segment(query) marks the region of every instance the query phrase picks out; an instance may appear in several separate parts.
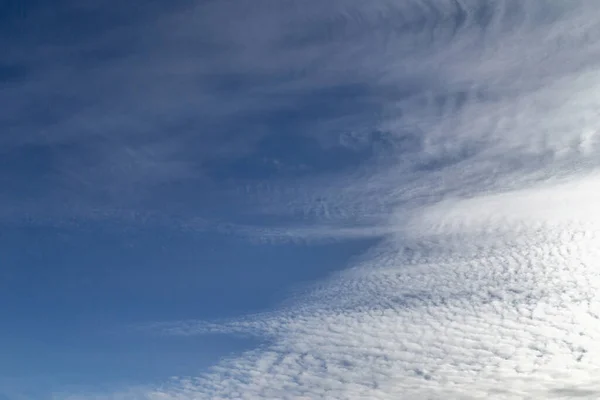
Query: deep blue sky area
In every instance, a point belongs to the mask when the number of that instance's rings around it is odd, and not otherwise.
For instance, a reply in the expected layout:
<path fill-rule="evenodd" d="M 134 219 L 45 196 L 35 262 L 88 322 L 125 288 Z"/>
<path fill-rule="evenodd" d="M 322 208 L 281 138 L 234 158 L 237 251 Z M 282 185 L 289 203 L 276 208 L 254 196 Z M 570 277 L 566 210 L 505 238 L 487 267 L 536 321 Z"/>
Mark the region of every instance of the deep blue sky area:
<path fill-rule="evenodd" d="M 289 291 L 324 277 L 344 267 L 348 260 L 368 247 L 370 241 L 314 245 L 298 244 L 254 244 L 239 238 L 210 233 L 188 233 L 167 229 L 132 229 L 122 232 L 99 223 L 88 223 L 85 227 L 15 226 L 4 227 L 0 240 L 2 270 L 0 284 L 0 318 L 11 323 L 4 324 L 0 334 L 0 375 L 22 379 L 42 378 L 56 385 L 94 385 L 112 383 L 142 383 L 175 375 L 191 375 L 217 362 L 221 357 L 234 351 L 248 349 L 253 340 L 214 336 L 179 338 L 127 332 L 138 324 L 194 319 L 209 320 L 234 317 L 269 310 L 285 299 Z"/>
<path fill-rule="evenodd" d="M 276 47 L 306 46 L 305 32 L 252 39 L 243 28 L 228 24 L 225 9 L 213 2 L 107 1 L 8 1 L 0 2 L 0 274 L 0 397 L 12 400 L 63 398 L 66 393 L 91 393 L 123 387 L 158 384 L 172 376 L 195 376 L 207 371 L 226 356 L 255 348 L 264 339 L 221 335 L 167 336 L 141 328 L 156 323 L 192 320 L 214 321 L 273 311 L 293 293 L 338 271 L 379 240 L 376 236 L 329 237 L 337 226 L 351 227 L 361 218 L 360 210 L 343 213 L 323 206 L 328 196 L 318 179 L 343 182 L 343 174 L 356 173 L 362 164 L 389 156 L 390 135 L 371 126 L 379 117 L 380 105 L 372 95 L 372 87 L 357 79 L 310 84 L 317 60 L 278 64 L 275 59 L 263 63 L 264 52 L 274 53 Z M 321 221 L 328 229 L 312 236 Z M 419 139 L 409 139 L 408 144 L 418 146 Z"/>

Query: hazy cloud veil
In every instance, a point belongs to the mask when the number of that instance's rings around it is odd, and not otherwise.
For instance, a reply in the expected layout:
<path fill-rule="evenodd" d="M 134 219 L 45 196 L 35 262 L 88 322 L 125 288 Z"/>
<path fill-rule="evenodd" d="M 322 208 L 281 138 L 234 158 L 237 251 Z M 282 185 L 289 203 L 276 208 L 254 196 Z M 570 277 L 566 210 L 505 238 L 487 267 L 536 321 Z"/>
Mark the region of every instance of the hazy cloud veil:
<path fill-rule="evenodd" d="M 137 387 L 123 393 L 73 396 L 69 398 L 218 399 L 444 399 L 600 398 L 600 211 L 599 137 L 600 119 L 600 14 L 593 0 L 389 0 L 269 1 L 203 1 L 163 16 L 151 39 L 156 45 L 145 53 L 168 78 L 153 87 L 128 91 L 115 102 L 143 102 L 135 111 L 143 115 L 159 115 L 164 128 L 188 118 L 201 118 L 207 129 L 202 141 L 209 144 L 226 134 L 231 147 L 215 145 L 200 155 L 206 165 L 243 165 L 257 148 L 249 137 L 269 138 L 285 130 L 284 141 L 300 136 L 314 144 L 315 154 L 302 158 L 264 156 L 265 167 L 246 184 L 222 189 L 258 216 L 277 217 L 277 224 L 255 224 L 256 219 L 231 221 L 219 228 L 260 242 L 340 240 L 379 236 L 383 240 L 339 273 L 295 296 L 276 310 L 235 320 L 160 322 L 151 328 L 165 335 L 200 335 L 208 333 L 253 335 L 266 340 L 266 345 L 226 359 L 202 376 L 177 378 L 153 387 Z M 126 137 L 131 150 L 109 156 L 116 164 L 135 155 L 136 163 L 116 180 L 125 188 L 133 181 L 151 193 L 158 180 L 187 179 L 196 160 L 186 151 L 193 138 L 165 137 L 153 128 L 151 118 L 144 138 Z M 94 169 L 96 180 L 112 179 L 108 169 Z M 148 60 L 131 59 L 123 66 L 133 71 Z M 225 178 L 206 169 L 206 182 Z M 101 109 L 115 111 L 120 104 L 106 104 Z M 185 85 L 200 76 L 193 91 Z M 187 55 L 201 47 L 202 57 Z M 91 116 L 68 124 L 84 124 Z"/>

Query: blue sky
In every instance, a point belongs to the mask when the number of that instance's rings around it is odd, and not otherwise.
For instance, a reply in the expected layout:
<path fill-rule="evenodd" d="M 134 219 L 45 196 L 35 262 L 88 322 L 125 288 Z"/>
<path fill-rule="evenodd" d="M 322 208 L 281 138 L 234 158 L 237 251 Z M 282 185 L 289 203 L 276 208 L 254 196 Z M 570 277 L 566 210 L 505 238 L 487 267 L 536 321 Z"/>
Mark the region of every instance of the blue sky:
<path fill-rule="evenodd" d="M 344 267 L 348 261 L 376 242 L 376 237 L 318 242 L 261 238 L 242 229 L 287 228 L 287 223 L 310 225 L 315 216 L 300 209 L 288 214 L 284 205 L 270 213 L 268 201 L 289 182 L 354 168 L 372 155 L 369 146 L 354 148 L 320 142 L 320 136 L 306 133 L 317 119 L 339 118 L 374 107 L 360 97 L 368 89 L 359 84 L 335 85 L 300 92 L 272 94 L 284 100 L 256 110 L 250 104 L 239 110 L 228 102 L 243 94 L 287 79 L 219 70 L 211 59 L 223 44 L 202 43 L 226 39 L 204 37 L 200 31 L 214 29 L 200 12 L 189 27 L 199 32 L 170 33 L 190 4 L 95 2 L 62 2 L 50 4 L 42 2 L 15 2 L 2 8 L 2 45 L 7 55 L 0 66 L 3 90 L 1 179 L 4 188 L 2 195 L 2 318 L 7 324 L 0 334 L 2 390 L 10 397 L 46 398 L 73 387 L 88 390 L 158 382 L 174 375 L 194 375 L 218 362 L 221 357 L 256 345 L 260 340 L 217 336 L 198 338 L 165 337 L 135 332 L 135 326 L 159 321 L 229 318 L 272 309 L 295 291 Z M 357 95 L 359 100 L 343 100 Z"/>
<path fill-rule="evenodd" d="M 599 91 L 600 27 L 595 1 L 507 0 L 154 1 L 64 0 L 49 2 L 21 0 L 0 4 L 0 400 L 111 400 L 270 399 L 525 398 L 598 397 L 600 361 L 598 246 Z"/>

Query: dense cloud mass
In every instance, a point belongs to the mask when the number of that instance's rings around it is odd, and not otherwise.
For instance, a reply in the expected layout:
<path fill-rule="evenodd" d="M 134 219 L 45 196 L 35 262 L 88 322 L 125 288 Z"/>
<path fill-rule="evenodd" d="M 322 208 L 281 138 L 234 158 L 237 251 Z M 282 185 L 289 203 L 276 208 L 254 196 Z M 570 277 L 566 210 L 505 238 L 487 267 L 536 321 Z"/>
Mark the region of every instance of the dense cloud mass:
<path fill-rule="evenodd" d="M 184 380 L 176 385 L 176 393 L 156 391 L 151 396 L 179 399 L 206 398 L 371 398 L 375 399 L 462 398 L 597 398 L 600 392 L 596 377 L 600 369 L 598 361 L 600 272 L 597 265 L 600 218 L 585 218 L 573 203 L 586 207 L 598 203 L 584 193 L 559 186 L 546 194 L 562 198 L 564 205 L 550 204 L 533 189 L 502 195 L 506 205 L 518 199 L 518 208 L 543 211 L 515 218 L 510 207 L 497 207 L 496 198 L 480 198 L 475 217 L 470 199 L 448 211 L 450 218 L 433 228 L 427 225 L 422 232 L 413 228 L 408 234 L 391 237 L 370 252 L 352 268 L 318 287 L 283 310 L 238 321 L 219 323 L 184 323 L 162 326 L 168 333 L 184 335 L 219 332 L 272 337 L 272 344 L 226 361 L 202 378 Z M 579 184 L 591 192 L 600 182 L 594 178 Z"/>
<path fill-rule="evenodd" d="M 170 223 L 192 229 L 216 229 L 264 244 L 297 241 L 308 243 L 378 237 L 382 241 L 354 261 L 347 269 L 294 294 L 279 309 L 229 320 L 159 322 L 143 329 L 170 335 L 231 334 L 263 338 L 264 346 L 230 356 L 204 374 L 102 394 L 56 394 L 56 399 L 122 399 L 169 400 L 214 399 L 503 399 L 600 398 L 600 211 L 600 178 L 596 170 L 600 161 L 600 14 L 593 0 L 390 0 L 262 1 L 207 1 L 171 11 L 131 46 L 143 46 L 140 57 L 108 62 L 112 68 L 88 71 L 95 82 L 120 82 L 110 89 L 114 99 L 52 126 L 61 131 L 56 140 L 72 143 L 75 132 L 106 141 L 108 128 L 122 132 L 119 140 L 127 144 L 120 154 L 102 146 L 93 149 L 96 164 L 77 170 L 77 180 L 58 174 L 66 190 L 94 186 L 82 197 L 128 193 L 108 208 L 91 203 L 89 207 L 111 217 L 131 208 L 152 214 L 159 207 L 154 194 L 168 203 L 170 193 L 185 193 L 181 186 L 163 186 L 165 182 L 196 185 L 251 216 L 224 211 L 219 219 L 200 224 L 191 219 L 198 197 L 178 203 L 182 211 Z M 202 128 L 174 136 L 163 134 L 177 125 L 198 126 Z M 304 155 L 280 148 L 285 141 L 305 150 Z M 226 178 L 233 167 L 246 171 L 243 179 Z M 61 172 L 82 160 L 60 160 Z M 110 194 L 97 185 L 111 181 Z M 23 146 L 13 140 L 6 146 Z"/>

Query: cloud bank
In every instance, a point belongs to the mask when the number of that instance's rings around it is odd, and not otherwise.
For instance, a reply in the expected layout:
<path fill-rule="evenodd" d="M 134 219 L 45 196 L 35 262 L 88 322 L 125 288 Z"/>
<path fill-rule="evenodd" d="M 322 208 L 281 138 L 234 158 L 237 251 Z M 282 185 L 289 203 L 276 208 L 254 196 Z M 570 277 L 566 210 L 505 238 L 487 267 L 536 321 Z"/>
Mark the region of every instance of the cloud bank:
<path fill-rule="evenodd" d="M 167 324 L 155 327 L 167 333 L 184 335 L 210 333 L 250 334 L 272 339 L 265 347 L 225 361 L 206 376 L 182 381 L 161 395 L 176 399 L 209 398 L 338 398 L 342 399 L 365 398 L 390 399 L 395 398 L 533 398 L 598 397 L 600 390 L 596 378 L 600 365 L 597 361 L 600 309 L 597 296 L 600 285 L 600 274 L 597 269 L 600 218 L 579 218 L 581 214 L 570 202 L 586 207 L 598 203 L 587 194 L 558 187 L 549 194 L 567 198 L 564 206 L 550 205 L 533 190 L 504 195 L 508 207 L 498 210 L 495 197 L 478 199 L 477 215 L 473 215 L 471 200 L 454 207 L 447 220 L 433 228 L 424 222 L 425 229 L 391 237 L 368 253 L 351 268 L 296 299 L 281 310 L 240 320 L 217 323 L 194 322 Z M 516 217 L 510 206 L 510 200 L 517 200 L 521 208 L 556 212 L 559 218 L 536 215 Z M 590 192 L 600 183 L 600 179 L 594 178 L 580 184 Z M 149 396 L 160 398 L 158 391 Z"/>

